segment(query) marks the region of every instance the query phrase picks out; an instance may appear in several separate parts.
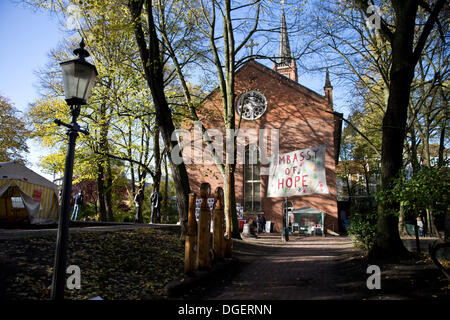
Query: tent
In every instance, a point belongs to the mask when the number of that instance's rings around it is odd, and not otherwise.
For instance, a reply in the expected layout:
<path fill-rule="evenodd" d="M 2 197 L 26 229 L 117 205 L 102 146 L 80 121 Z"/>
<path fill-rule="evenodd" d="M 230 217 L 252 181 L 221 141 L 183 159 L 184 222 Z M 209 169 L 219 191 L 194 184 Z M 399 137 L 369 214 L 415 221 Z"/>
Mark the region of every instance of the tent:
<path fill-rule="evenodd" d="M 13 161 L 9 162 L 0 162 L 0 221 L 14 222 L 15 221 L 28 221 L 32 224 L 39 224 L 54 223 L 57 221 L 59 210 L 58 195 L 58 186 L 18 162 Z"/>
<path fill-rule="evenodd" d="M 299 233 L 313 234 L 317 235 L 318 233 L 324 235 L 324 231 L 325 213 L 321 211 L 311 207 L 305 207 L 293 210 L 294 220 L 296 225 L 299 229 Z"/>

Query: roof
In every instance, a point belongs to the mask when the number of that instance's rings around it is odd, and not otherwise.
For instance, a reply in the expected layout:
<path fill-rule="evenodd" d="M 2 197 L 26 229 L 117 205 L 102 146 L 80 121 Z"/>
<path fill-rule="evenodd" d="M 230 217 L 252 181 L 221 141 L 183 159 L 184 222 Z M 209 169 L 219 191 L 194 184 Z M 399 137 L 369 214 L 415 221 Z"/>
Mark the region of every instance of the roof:
<path fill-rule="evenodd" d="M 295 215 L 295 213 L 300 214 L 305 217 L 321 216 L 323 214 L 320 210 L 310 207 L 301 207 L 303 208 L 296 209 L 292 211 Z"/>
<path fill-rule="evenodd" d="M 42 186 L 52 189 L 56 192 L 58 191 L 58 186 L 50 181 L 44 177 L 40 175 L 23 165 L 14 161 L 9 162 L 0 162 L 0 180 L 6 179 L 17 180 L 23 181 Z"/>
<path fill-rule="evenodd" d="M 246 67 L 244 66 L 250 65 L 255 67 L 263 72 L 267 72 L 273 76 L 278 78 L 286 84 L 295 88 L 300 91 L 304 94 L 311 96 L 310 97 L 320 101 L 320 102 L 324 102 L 329 103 L 325 96 L 318 93 L 285 76 L 253 59 L 251 59 L 246 62 L 236 71 L 236 75 L 242 71 Z"/>

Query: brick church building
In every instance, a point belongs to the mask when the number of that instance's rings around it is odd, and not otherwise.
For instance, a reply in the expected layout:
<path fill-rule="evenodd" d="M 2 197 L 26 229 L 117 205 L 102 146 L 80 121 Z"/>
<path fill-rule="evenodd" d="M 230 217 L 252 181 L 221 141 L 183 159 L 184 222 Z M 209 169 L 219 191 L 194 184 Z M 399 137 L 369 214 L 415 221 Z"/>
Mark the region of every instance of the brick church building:
<path fill-rule="evenodd" d="M 240 130 L 279 129 L 279 154 L 321 145 L 325 145 L 325 173 L 329 194 L 313 194 L 288 197 L 288 205 L 294 209 L 310 207 L 325 213 L 325 230 L 338 231 L 338 215 L 335 167 L 338 161 L 342 122 L 339 114 L 333 111 L 333 91 L 327 70 L 325 76 L 324 95 L 317 93 L 298 82 L 296 62 L 292 57 L 285 20 L 283 12 L 279 52 L 279 58 L 271 69 L 253 60 L 249 61 L 236 71 L 235 78 L 236 110 L 236 129 L 240 125 Z M 264 173 L 264 169 L 268 169 L 269 164 L 248 164 L 249 150 L 245 149 L 246 164 L 237 164 L 235 174 L 236 206 L 243 208 L 244 219 L 256 218 L 258 214 L 264 215 L 265 219 L 274 223 L 274 231 L 280 232 L 283 225 L 283 210 L 285 203 L 285 198 L 267 197 L 268 175 Z M 222 176 L 215 164 L 186 164 L 192 191 L 198 194 L 201 182 L 210 182 L 213 191 L 218 186 L 223 186 Z M 207 116 L 203 116 L 201 120 L 206 128 L 224 128 L 221 95 L 219 90 L 214 90 L 204 102 L 204 109 L 209 111 Z M 237 107 L 243 105 L 242 101 L 248 99 L 261 102 L 255 108 Z M 269 136 L 268 154 L 270 157 L 272 144 Z"/>

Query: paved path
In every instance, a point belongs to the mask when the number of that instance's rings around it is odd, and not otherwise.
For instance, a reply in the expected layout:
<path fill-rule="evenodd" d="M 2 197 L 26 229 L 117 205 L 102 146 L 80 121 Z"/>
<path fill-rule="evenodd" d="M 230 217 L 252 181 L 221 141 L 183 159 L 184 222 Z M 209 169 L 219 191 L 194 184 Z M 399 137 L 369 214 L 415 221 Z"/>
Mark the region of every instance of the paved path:
<path fill-rule="evenodd" d="M 234 254 L 245 263 L 239 273 L 233 277 L 231 282 L 208 293 L 210 299 L 280 300 L 335 299 L 358 299 L 357 293 L 352 290 L 346 290 L 346 286 L 355 285 L 347 283 L 349 273 L 360 272 L 362 277 L 355 286 L 359 287 L 365 286 L 365 275 L 359 270 L 352 270 L 351 265 L 343 263 L 346 259 L 355 254 L 351 239 L 347 237 L 291 237 L 289 242 L 283 244 L 279 235 L 263 235 L 259 237 L 235 241 L 234 248 Z M 353 280 L 356 275 L 352 274 Z"/>

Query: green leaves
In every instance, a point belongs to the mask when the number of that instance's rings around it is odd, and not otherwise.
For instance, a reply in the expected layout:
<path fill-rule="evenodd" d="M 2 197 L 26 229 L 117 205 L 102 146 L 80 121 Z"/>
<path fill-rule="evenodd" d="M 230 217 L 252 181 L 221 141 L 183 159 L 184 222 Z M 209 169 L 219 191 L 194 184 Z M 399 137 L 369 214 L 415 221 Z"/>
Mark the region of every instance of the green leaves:
<path fill-rule="evenodd" d="M 370 250 L 375 240 L 376 232 L 376 226 L 377 212 L 374 211 L 370 212 L 359 213 L 357 212 L 353 213 L 350 219 L 350 225 L 347 231 L 356 241 L 358 243 L 363 246 L 366 251 Z"/>
<path fill-rule="evenodd" d="M 31 133 L 26 127 L 25 121 L 19 116 L 18 112 L 8 100 L 4 97 L 0 95 L 0 122 L 1 126 L 0 135 L 0 162 L 15 160 L 24 160 L 20 153 L 24 152 L 28 152 L 28 148 L 26 142 Z"/>
<path fill-rule="evenodd" d="M 423 166 L 413 177 L 408 178 L 404 170 L 399 177 L 393 181 L 391 190 L 385 190 L 378 194 L 378 200 L 382 202 L 397 202 L 404 207 L 406 213 L 412 217 L 416 217 L 427 208 L 432 208 L 435 215 L 438 214 L 445 208 L 439 203 L 448 203 L 450 186 L 450 182 L 448 172 L 445 168 L 436 168 Z"/>

